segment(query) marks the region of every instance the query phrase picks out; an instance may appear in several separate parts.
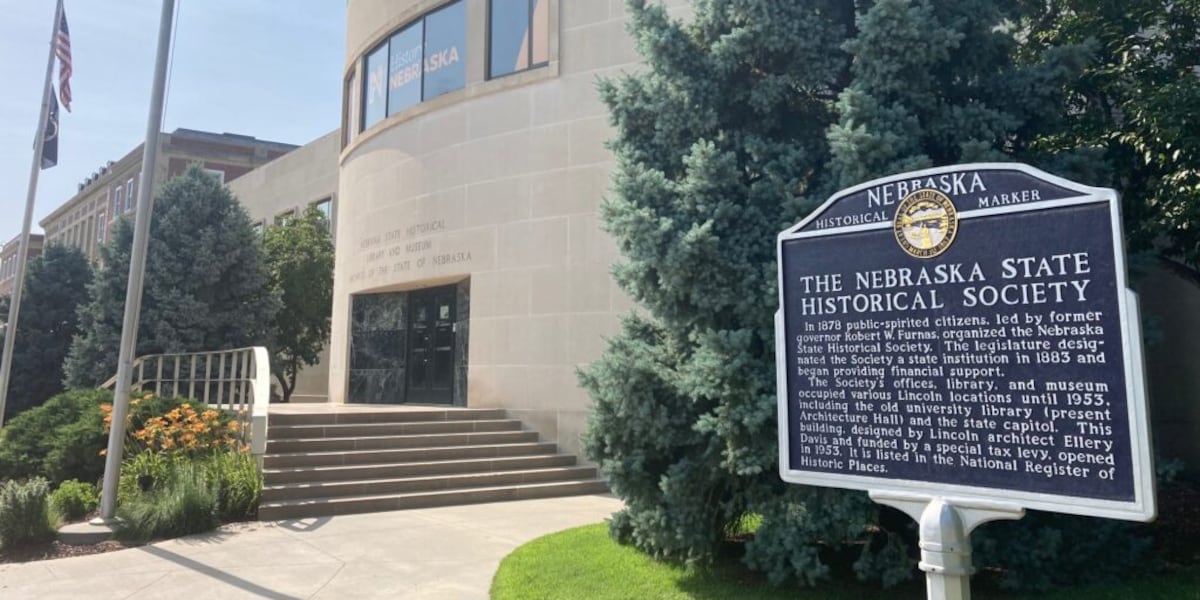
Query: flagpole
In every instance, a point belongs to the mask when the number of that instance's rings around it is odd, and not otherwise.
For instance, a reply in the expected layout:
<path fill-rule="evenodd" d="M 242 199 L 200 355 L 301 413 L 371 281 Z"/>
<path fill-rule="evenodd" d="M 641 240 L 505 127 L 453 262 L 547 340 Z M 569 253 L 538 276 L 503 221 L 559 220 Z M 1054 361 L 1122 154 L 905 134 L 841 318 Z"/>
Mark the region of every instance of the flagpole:
<path fill-rule="evenodd" d="M 143 280 L 151 215 L 151 206 L 163 112 L 167 70 L 170 52 L 171 33 L 176 0 L 163 0 L 153 85 L 143 150 L 142 168 L 136 207 L 129 273 L 117 374 L 114 390 L 112 417 L 102 486 L 100 517 L 92 522 L 110 522 L 115 516 L 120 468 L 124 448 L 125 422 L 129 407 L 131 380 L 143 287 Z"/>
<path fill-rule="evenodd" d="M 55 42 L 63 11 L 62 0 L 57 3 L 49 43 L 47 66 L 43 86 L 43 94 L 31 165 L 23 224 L 18 246 L 16 270 L 5 333 L 2 358 L 0 358 L 0 428 L 4 423 L 4 417 L 10 378 L 14 347 L 28 253 L 28 248 L 45 135 L 46 124 L 49 113 L 51 82 L 55 58 Z"/>

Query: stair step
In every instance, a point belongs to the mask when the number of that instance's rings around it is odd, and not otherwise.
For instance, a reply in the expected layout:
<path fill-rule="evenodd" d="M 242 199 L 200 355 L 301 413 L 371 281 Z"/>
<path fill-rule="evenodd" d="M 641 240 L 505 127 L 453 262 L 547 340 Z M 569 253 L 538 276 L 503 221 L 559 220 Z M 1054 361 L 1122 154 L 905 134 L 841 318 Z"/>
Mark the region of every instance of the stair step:
<path fill-rule="evenodd" d="M 608 493 L 607 485 L 602 479 L 587 479 L 556 482 L 460 489 L 450 489 L 427 492 L 396 494 L 377 494 L 271 502 L 265 502 L 259 505 L 259 520 L 273 520 L 382 511 L 488 502 L 496 502 L 573 495 Z"/>
<path fill-rule="evenodd" d="M 557 467 L 574 465 L 577 461 L 573 455 L 549 454 L 487 458 L 478 458 L 455 460 L 442 460 L 352 465 L 293 467 L 285 468 L 266 468 L 263 473 L 265 484 L 271 486 L 292 483 L 313 483 L 368 479 L 397 478 L 463 473 L 484 472 Z"/>
<path fill-rule="evenodd" d="M 527 443 L 492 444 L 488 445 L 455 446 L 438 448 L 416 448 L 322 452 L 308 452 L 264 455 L 263 468 L 368 464 L 374 463 L 416 462 L 538 454 L 550 454 L 558 450 L 554 442 L 532 442 Z"/>
<path fill-rule="evenodd" d="M 538 433 L 530 431 L 502 431 L 497 432 L 432 434 L 348 437 L 296 438 L 281 440 L 269 440 L 267 446 L 267 454 L 385 449 L 426 448 L 491 444 L 537 442 Z"/>
<path fill-rule="evenodd" d="M 287 425 L 277 422 L 278 415 L 272 415 L 267 437 L 271 440 L 302 438 L 407 435 L 509 431 L 522 430 L 521 421 L 512 419 L 465 420 L 394 423 L 374 423 Z"/>
<path fill-rule="evenodd" d="M 357 410 L 342 412 L 286 413 L 273 413 L 270 417 L 270 426 L 285 425 L 332 425 L 366 423 L 403 423 L 471 420 L 484 420 L 507 419 L 505 409 L 467 409 L 463 408 L 443 409 L 430 408 L 430 409 L 396 410 L 387 411 Z"/>
<path fill-rule="evenodd" d="M 593 479 L 597 476 L 595 466 L 570 466 L 520 470 L 465 473 L 399 478 L 358 480 L 316 483 L 297 483 L 263 486 L 262 502 L 277 502 L 291 500 L 366 495 L 376 495 L 511 485 L 568 480 Z"/>

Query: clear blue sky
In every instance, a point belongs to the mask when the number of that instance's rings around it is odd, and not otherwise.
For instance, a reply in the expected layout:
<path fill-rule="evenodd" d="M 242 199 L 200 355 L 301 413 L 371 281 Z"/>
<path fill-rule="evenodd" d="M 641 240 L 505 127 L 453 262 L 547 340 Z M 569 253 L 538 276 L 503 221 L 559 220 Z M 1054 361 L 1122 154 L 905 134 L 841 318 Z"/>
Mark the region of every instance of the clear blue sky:
<path fill-rule="evenodd" d="M 339 126 L 341 74 L 344 54 L 346 0 L 178 0 L 174 54 L 163 129 L 185 128 L 250 135 L 269 140 L 303 145 Z M 60 112 L 59 164 L 40 173 L 32 232 L 40 232 L 37 222 L 76 193 L 77 184 L 107 161 L 119 159 L 144 140 L 161 0 L 65 0 L 73 50 L 72 113 Z M 0 4 L 0 178 L 0 244 L 20 234 L 54 6 L 53 0 L 12 1 Z"/>

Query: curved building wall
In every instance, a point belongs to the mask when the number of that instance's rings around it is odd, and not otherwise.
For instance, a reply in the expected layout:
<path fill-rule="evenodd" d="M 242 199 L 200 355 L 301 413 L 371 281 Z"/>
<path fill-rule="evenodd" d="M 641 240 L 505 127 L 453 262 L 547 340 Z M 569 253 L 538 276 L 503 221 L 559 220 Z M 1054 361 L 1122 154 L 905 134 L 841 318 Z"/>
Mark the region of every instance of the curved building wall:
<path fill-rule="evenodd" d="M 461 88 L 416 104 L 363 128 L 362 97 L 376 93 L 363 85 L 366 56 L 410 22 L 449 3 L 441 1 L 351 0 L 348 5 L 345 124 L 340 174 L 334 309 L 330 364 L 330 397 L 333 402 L 419 402 L 422 397 L 395 389 L 414 386 L 414 340 L 424 335 L 414 321 L 421 314 L 420 291 L 435 288 L 455 291 L 433 309 L 454 322 L 446 327 L 455 345 L 455 390 L 448 402 L 474 407 L 503 407 L 570 451 L 576 451 L 590 402 L 576 382 L 575 369 L 597 358 L 630 304 L 611 279 L 610 266 L 618 256 L 614 243 L 600 229 L 596 213 L 606 189 L 613 162 L 603 143 L 610 134 L 605 110 L 596 93 L 596 78 L 635 68 L 636 55 L 625 31 L 622 0 L 532 0 L 547 11 L 548 36 L 533 43 L 535 56 L 540 43 L 548 56 L 544 65 L 489 80 L 489 0 L 465 0 L 465 50 L 458 55 L 466 70 Z M 384 355 L 405 352 L 400 364 Z"/>

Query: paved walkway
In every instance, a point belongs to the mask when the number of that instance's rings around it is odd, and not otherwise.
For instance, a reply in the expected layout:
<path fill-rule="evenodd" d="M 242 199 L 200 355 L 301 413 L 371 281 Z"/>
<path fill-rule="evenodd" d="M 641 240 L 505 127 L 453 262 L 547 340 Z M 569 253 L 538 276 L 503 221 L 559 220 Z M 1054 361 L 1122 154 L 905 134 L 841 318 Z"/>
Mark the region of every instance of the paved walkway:
<path fill-rule="evenodd" d="M 260 598 L 280 599 L 309 598 L 485 599 L 499 561 L 517 546 L 545 534 L 602 520 L 620 507 L 620 501 L 610 496 L 574 497 L 232 525 L 210 533 L 105 554 L 0 566 L 0 599 L 41 599 Z"/>

